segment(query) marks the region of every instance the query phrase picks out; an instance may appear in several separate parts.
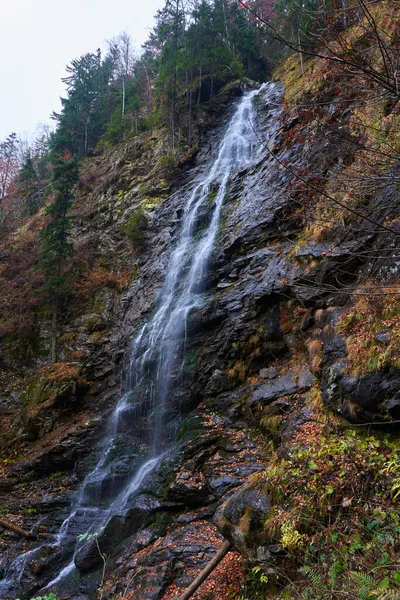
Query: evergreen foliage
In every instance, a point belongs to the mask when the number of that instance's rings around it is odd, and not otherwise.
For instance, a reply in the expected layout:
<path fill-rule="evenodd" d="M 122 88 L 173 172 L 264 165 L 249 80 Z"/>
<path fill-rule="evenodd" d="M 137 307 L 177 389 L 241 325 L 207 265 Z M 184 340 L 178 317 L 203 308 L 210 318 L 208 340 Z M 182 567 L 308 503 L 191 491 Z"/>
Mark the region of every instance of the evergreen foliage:
<path fill-rule="evenodd" d="M 52 362 L 56 362 L 57 356 L 57 328 L 58 310 L 69 291 L 69 286 L 63 274 L 63 269 L 66 259 L 73 254 L 70 220 L 68 214 L 72 200 L 72 189 L 78 179 L 77 159 L 67 150 L 60 154 L 60 139 L 55 135 L 51 155 L 51 159 L 53 170 L 54 201 L 48 205 L 46 212 L 50 219 L 41 234 L 41 254 L 40 265 L 45 277 L 44 291 L 53 310 L 52 353 Z"/>

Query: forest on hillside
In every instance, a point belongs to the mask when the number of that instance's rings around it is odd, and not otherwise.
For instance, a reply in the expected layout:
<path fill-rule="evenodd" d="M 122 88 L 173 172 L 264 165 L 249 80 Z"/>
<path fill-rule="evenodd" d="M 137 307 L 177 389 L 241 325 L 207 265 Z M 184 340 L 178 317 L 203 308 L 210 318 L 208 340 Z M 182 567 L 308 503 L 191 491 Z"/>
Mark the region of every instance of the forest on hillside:
<path fill-rule="evenodd" d="M 201 123 L 200 106 L 207 105 L 212 113 L 216 93 L 231 80 L 247 79 L 259 82 L 268 80 L 275 68 L 292 53 L 300 57 L 302 74 L 314 58 L 321 58 L 324 65 L 323 79 L 332 81 L 329 92 L 337 103 L 357 103 L 362 107 L 373 101 L 377 94 L 390 106 L 396 103 L 399 92 L 397 68 L 399 51 L 395 16 L 370 12 L 379 2 L 366 3 L 362 0 L 250 0 L 168 0 L 156 16 L 156 24 L 143 48 L 137 49 L 126 31 L 107 41 L 104 53 L 99 48 L 74 59 L 66 67 L 66 97 L 62 98 L 62 111 L 53 115 L 55 130 L 43 127 L 33 144 L 19 138 L 12 132 L 0 144 L 0 231 L 3 239 L 33 218 L 43 221 L 39 247 L 28 257 L 19 252 L 22 268 L 31 275 L 22 288 L 36 287 L 40 291 L 34 296 L 22 293 L 25 318 L 7 319 L 7 306 L 13 285 L 13 276 L 3 272 L 0 282 L 4 290 L 2 304 L 3 320 L 0 329 L 3 335 L 13 335 L 16 329 L 29 329 L 32 324 L 30 306 L 34 313 L 43 302 L 51 307 L 56 325 L 59 305 L 72 289 L 65 272 L 73 254 L 69 215 L 73 196 L 72 190 L 79 180 L 79 163 L 86 157 L 106 152 L 111 148 L 144 132 L 163 128 L 167 142 L 163 160 L 164 168 L 173 172 L 180 159 L 187 160 L 194 156 L 207 125 Z M 291 106 L 310 121 L 320 118 L 311 86 L 305 103 L 296 108 L 296 97 Z M 309 194 L 320 189 L 317 172 L 306 176 L 307 182 L 297 181 Z M 390 162 L 396 159 L 396 151 L 387 143 L 377 157 Z M 358 143 L 372 131 L 363 132 L 364 123 L 359 123 Z M 145 219 L 139 215 L 137 227 L 133 222 L 133 229 L 140 238 L 140 225 Z M 363 41 L 373 44 L 366 54 Z M 57 357 L 53 339 L 53 361 Z"/>
<path fill-rule="evenodd" d="M 60 112 L 52 114 L 53 127 L 42 126 L 31 143 L 12 132 L 0 142 L 0 429 L 0 499 L 0 595 L 47 600 L 72 599 L 175 600 L 220 551 L 221 564 L 192 597 L 199 600 L 285 600 L 399 600 L 400 468 L 399 458 L 400 382 L 399 208 L 400 204 L 400 0 L 166 0 L 142 49 L 125 30 L 67 64 Z"/>

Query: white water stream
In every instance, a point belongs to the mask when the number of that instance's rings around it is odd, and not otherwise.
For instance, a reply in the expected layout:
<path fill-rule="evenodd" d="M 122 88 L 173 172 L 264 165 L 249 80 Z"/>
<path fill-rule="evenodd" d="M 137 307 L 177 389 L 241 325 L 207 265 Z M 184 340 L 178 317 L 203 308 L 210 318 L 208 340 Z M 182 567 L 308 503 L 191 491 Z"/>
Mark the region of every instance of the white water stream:
<path fill-rule="evenodd" d="M 260 144 L 255 136 L 253 127 L 255 115 L 253 99 L 257 91 L 252 91 L 243 96 L 233 116 L 221 141 L 217 157 L 204 176 L 195 186 L 188 197 L 185 205 L 178 239 L 169 261 L 165 282 L 159 297 L 156 312 L 141 329 L 131 346 L 129 372 L 126 384 L 127 391 L 118 402 L 111 416 L 106 435 L 100 445 L 98 462 L 84 480 L 68 518 L 63 522 L 54 542 L 55 546 L 62 547 L 81 534 L 98 531 L 105 526 L 113 515 L 124 513 L 129 507 L 130 499 L 160 462 L 165 439 L 168 394 L 183 368 L 183 349 L 185 340 L 187 319 L 192 310 L 201 307 L 205 298 L 202 286 L 215 243 L 220 221 L 221 211 L 228 189 L 229 177 L 240 168 L 250 163 L 260 148 Z M 107 502 L 101 500 L 102 489 L 116 465 L 129 464 L 131 457 L 128 450 L 126 455 L 119 435 L 126 419 L 142 416 L 147 415 L 152 435 L 151 456 L 134 472 L 129 474 L 129 468 L 122 488 L 110 492 Z M 2 590 L 7 591 L 11 583 L 22 576 L 32 557 L 39 551 L 40 547 L 18 557 L 11 565 L 4 580 L 0 584 L 0 597 Z M 43 588 L 48 591 L 75 569 L 74 558 L 81 543 L 77 542 L 69 563 Z M 209 225 L 203 229 L 199 228 L 199 218 L 207 211 Z"/>

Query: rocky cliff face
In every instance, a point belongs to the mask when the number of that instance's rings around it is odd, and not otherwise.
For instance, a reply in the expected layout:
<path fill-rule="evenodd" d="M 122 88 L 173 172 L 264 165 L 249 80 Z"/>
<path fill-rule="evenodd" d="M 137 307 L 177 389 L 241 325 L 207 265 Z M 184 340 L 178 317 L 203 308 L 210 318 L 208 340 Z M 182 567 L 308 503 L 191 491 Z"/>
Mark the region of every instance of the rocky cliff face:
<path fill-rule="evenodd" d="M 388 284 L 397 273 L 397 225 L 383 226 L 398 214 L 399 194 L 394 184 L 370 196 L 350 228 L 340 223 L 327 237 L 310 235 L 299 207 L 314 210 L 316 199 L 307 197 L 301 184 L 310 168 L 325 180 L 334 181 L 341 169 L 354 160 L 355 149 L 331 132 L 347 130 L 351 113 L 326 106 L 330 129 L 320 126 L 300 139 L 290 137 L 299 120 L 283 107 L 284 85 L 270 82 L 258 98 L 257 135 L 264 145 L 255 162 L 230 179 L 217 243 L 208 272 L 206 306 L 190 315 L 188 323 L 185 374 L 171 394 L 170 411 L 181 423 L 173 446 L 155 472 L 145 480 L 124 520 L 115 519 L 97 541 L 107 559 L 104 578 L 101 553 L 93 542 L 77 557 L 81 575 L 54 586 L 60 598 L 95 598 L 101 581 L 103 598 L 168 600 L 184 589 L 227 537 L 241 555 L 273 578 L 296 547 L 296 538 L 313 532 L 311 519 L 322 519 L 315 509 L 303 533 L 292 505 L 305 501 L 290 485 L 302 487 L 293 479 L 283 481 L 285 471 L 303 470 L 303 455 L 290 453 L 309 448 L 311 465 L 303 475 L 329 493 L 343 512 L 349 510 L 355 492 L 365 501 L 372 492 L 373 476 L 361 458 L 352 470 L 338 463 L 336 450 L 315 449 L 316 440 L 329 439 L 329 427 L 365 422 L 389 425 L 400 416 L 399 375 L 391 349 L 396 334 L 391 330 L 397 309 L 387 308 L 386 321 L 369 320 L 378 359 L 386 351 L 386 362 L 361 363 L 354 360 L 356 338 L 361 326 L 355 290 L 371 286 L 371 279 Z M 206 133 L 199 153 L 171 185 L 166 172 L 149 170 L 149 160 L 157 160 L 156 138 L 128 147 L 87 167 L 75 211 L 76 248 L 95 248 L 98 257 L 107 257 L 106 270 L 131 273 L 125 281 L 113 279 L 98 287 L 90 309 L 65 322 L 64 372 L 56 377 L 42 369 L 23 389 L 31 398 L 36 392 L 40 400 L 15 422 L 13 435 L 25 435 L 24 455 L 5 462 L 0 487 L 4 514 L 43 536 L 56 531 L 68 512 L 71 498 L 91 463 L 107 412 L 117 399 L 129 341 L 137 327 L 153 311 L 184 210 L 185 191 L 208 169 L 232 106 L 229 102 L 216 128 Z M 1 597 L 12 599 L 18 593 L 32 594 L 46 583 L 49 571 L 56 573 L 66 557 L 46 545 L 23 570 L 21 581 Z M 237 555 L 229 555 L 222 570 L 197 598 L 219 598 L 238 588 L 242 564 Z M 123 225 L 140 205 L 150 219 L 143 251 L 131 254 L 123 233 Z M 6 576 L 13 557 L 36 544 L 21 540 L 5 529 L 0 537 L 2 559 L 0 575 Z M 348 483 L 337 487 L 332 478 L 336 469 L 344 469 Z M 280 528 L 286 523 L 291 527 L 292 541 L 285 542 Z M 140 440 L 146 429 L 146 422 L 136 423 L 134 434 Z M 354 441 L 341 454 L 364 452 Z M 208 225 L 211 215 L 205 211 L 198 224 L 199 229 Z M 70 360 L 69 346 L 83 353 L 77 361 Z M 4 410 L 12 411 L 13 396 L 8 394 Z M 368 474 L 368 484 L 361 484 L 360 473 Z M 390 457 L 384 445 L 378 451 Z M 335 429 L 330 439 L 342 436 Z"/>

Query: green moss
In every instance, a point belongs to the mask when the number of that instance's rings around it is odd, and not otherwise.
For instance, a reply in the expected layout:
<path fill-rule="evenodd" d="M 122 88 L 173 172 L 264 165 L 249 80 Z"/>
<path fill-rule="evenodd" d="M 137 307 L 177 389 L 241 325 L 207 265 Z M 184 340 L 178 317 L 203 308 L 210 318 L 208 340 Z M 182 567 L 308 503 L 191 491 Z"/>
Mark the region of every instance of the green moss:
<path fill-rule="evenodd" d="M 165 200 L 165 199 L 164 195 L 160 197 L 148 197 L 144 198 L 141 202 L 142 207 L 147 210 L 151 210 L 156 206 L 160 204 Z"/>
<path fill-rule="evenodd" d="M 116 194 L 116 200 L 115 204 L 118 205 L 119 205 L 124 201 L 127 194 L 127 193 L 125 190 L 121 189 L 119 189 Z"/>
<path fill-rule="evenodd" d="M 174 515 L 170 513 L 163 512 L 156 514 L 155 521 L 151 524 L 150 529 L 152 529 L 157 537 L 161 537 L 165 535 L 167 531 L 169 526 L 173 523 L 174 519 Z"/>
<path fill-rule="evenodd" d="M 148 218 L 142 207 L 133 212 L 124 226 L 124 231 L 132 246 L 135 250 L 139 250 L 143 247 L 149 223 L 148 222 Z"/>
<path fill-rule="evenodd" d="M 56 402 L 57 398 L 67 394 L 74 389 L 77 385 L 83 388 L 87 387 L 87 383 L 80 375 L 78 370 L 63 362 L 59 362 L 42 368 L 28 378 L 27 384 L 21 393 L 21 399 L 24 404 L 32 407 L 46 403 Z"/>
<path fill-rule="evenodd" d="M 159 171 L 163 175 L 164 180 L 169 181 L 173 180 L 179 171 L 178 163 L 176 158 L 173 154 L 168 154 L 163 156 L 159 159 L 157 167 Z"/>
<path fill-rule="evenodd" d="M 205 429 L 200 416 L 193 416 L 186 419 L 180 424 L 176 437 L 177 442 L 182 442 L 195 439 L 200 437 L 204 433 Z"/>

